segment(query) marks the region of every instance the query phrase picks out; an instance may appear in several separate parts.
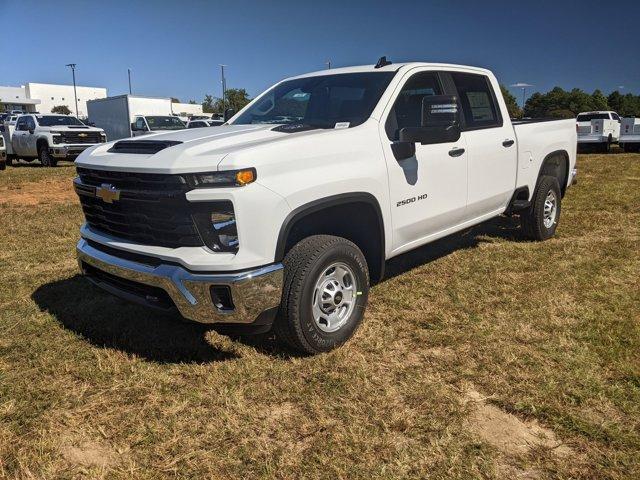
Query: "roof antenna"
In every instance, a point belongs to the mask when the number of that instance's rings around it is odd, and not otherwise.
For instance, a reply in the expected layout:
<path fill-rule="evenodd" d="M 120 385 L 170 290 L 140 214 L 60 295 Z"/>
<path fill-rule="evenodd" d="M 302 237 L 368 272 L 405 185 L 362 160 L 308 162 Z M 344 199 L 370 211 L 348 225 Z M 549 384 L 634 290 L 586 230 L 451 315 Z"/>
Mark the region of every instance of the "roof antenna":
<path fill-rule="evenodd" d="M 378 61 L 375 66 L 374 68 L 377 69 L 381 68 L 385 66 L 393 64 L 392 63 L 392 62 L 387 60 L 386 56 L 382 56 Z"/>

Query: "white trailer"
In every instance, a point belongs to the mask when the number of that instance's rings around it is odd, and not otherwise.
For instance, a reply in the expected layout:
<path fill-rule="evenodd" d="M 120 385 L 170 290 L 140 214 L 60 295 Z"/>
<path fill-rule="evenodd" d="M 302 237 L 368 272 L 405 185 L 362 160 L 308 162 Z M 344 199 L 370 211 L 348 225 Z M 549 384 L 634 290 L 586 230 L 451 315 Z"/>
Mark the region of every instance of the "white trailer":
<path fill-rule="evenodd" d="M 619 145 L 623 148 L 625 152 L 636 152 L 640 151 L 640 118 L 630 117 L 628 118 L 623 118 L 621 124 L 621 130 L 620 134 Z"/>
<path fill-rule="evenodd" d="M 185 125 L 172 114 L 171 98 L 148 97 L 129 95 L 121 95 L 101 99 L 89 100 L 87 104 L 89 121 L 105 131 L 109 140 L 116 140 L 148 133 L 157 130 L 154 126 L 162 124 L 161 130 L 184 129 Z"/>

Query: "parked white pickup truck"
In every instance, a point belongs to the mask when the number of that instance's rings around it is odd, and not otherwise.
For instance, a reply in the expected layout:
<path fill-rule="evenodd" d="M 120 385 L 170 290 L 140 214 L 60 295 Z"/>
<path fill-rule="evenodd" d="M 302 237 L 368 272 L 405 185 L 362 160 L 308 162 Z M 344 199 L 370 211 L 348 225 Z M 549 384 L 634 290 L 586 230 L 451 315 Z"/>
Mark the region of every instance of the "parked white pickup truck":
<path fill-rule="evenodd" d="M 585 112 L 578 114 L 577 119 L 578 144 L 580 147 L 589 146 L 594 146 L 605 152 L 610 150 L 611 145 L 618 142 L 620 135 L 620 117 L 616 112 L 608 111 L 599 111 L 595 112 Z"/>
<path fill-rule="evenodd" d="M 1 131 L 0 134 L 0 170 L 5 170 L 6 166 L 6 148 L 4 142 L 4 138 Z"/>
<path fill-rule="evenodd" d="M 26 160 L 39 159 L 43 166 L 54 167 L 59 160 L 73 160 L 86 149 L 94 145 L 106 142 L 106 135 L 102 129 L 87 126 L 74 117 L 65 115 L 45 115 L 26 114 L 18 116 L 11 139 L 12 152 L 9 158 L 9 163 L 14 158 L 22 158 Z"/>
<path fill-rule="evenodd" d="M 94 283 L 119 296 L 167 311 L 176 308 L 185 318 L 243 331 L 266 331 L 273 326 L 277 335 L 292 348 L 311 353 L 330 350 L 350 338 L 363 318 L 371 283 L 382 279 L 386 260 L 442 237 L 503 214 L 518 214 L 525 237 L 543 241 L 554 235 L 560 218 L 562 198 L 575 177 L 576 133 L 574 120 L 511 122 L 495 76 L 486 69 L 453 65 L 422 63 L 391 64 L 382 58 L 377 65 L 334 69 L 286 79 L 259 96 L 223 126 L 164 133 L 97 146 L 83 153 L 77 160 L 78 177 L 74 181 L 86 219 L 77 248 L 80 269 Z"/>
<path fill-rule="evenodd" d="M 621 130 L 619 144 L 624 150 L 626 152 L 636 152 L 640 151 L 640 118 L 631 117 L 627 118 L 623 118 L 621 124 Z"/>

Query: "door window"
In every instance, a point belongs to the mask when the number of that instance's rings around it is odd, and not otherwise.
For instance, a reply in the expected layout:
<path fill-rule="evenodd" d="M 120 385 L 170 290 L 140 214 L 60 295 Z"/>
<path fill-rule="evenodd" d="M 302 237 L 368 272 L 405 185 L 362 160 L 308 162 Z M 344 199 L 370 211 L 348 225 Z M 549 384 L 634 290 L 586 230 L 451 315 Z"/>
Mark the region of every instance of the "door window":
<path fill-rule="evenodd" d="M 27 126 L 26 117 L 20 117 L 17 121 L 16 126 L 16 130 L 20 131 L 24 131 L 28 130 Z"/>
<path fill-rule="evenodd" d="M 27 130 L 35 130 L 36 126 L 33 117 L 28 116 L 30 117 L 26 117 Z"/>
<path fill-rule="evenodd" d="M 614 113 L 611 114 L 613 119 L 619 122 L 620 122 L 620 118 L 618 114 Z"/>
<path fill-rule="evenodd" d="M 146 131 L 147 129 L 143 118 L 140 117 L 136 119 L 136 129 L 140 130 L 144 130 Z"/>
<path fill-rule="evenodd" d="M 396 100 L 393 106 L 385 124 L 385 128 L 388 138 L 393 141 L 399 140 L 399 132 L 402 128 L 409 127 L 420 127 L 422 116 L 422 101 L 425 96 L 441 95 L 443 92 L 436 72 L 422 72 L 414 75 L 405 83 Z"/>
<path fill-rule="evenodd" d="M 463 112 L 465 121 L 466 129 L 473 129 L 497 127 L 502 126 L 502 119 L 493 90 L 487 77 L 482 75 L 451 72 L 451 76 L 456 87 Z"/>

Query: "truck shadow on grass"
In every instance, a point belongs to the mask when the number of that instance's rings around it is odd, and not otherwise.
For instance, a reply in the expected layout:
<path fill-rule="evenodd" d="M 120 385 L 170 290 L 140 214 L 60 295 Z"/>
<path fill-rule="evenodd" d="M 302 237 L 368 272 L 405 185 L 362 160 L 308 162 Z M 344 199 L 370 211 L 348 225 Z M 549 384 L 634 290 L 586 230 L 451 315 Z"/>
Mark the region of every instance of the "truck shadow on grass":
<path fill-rule="evenodd" d="M 207 363 L 230 360 L 238 358 L 237 354 L 214 347 L 205 338 L 211 327 L 204 325 L 181 321 L 180 316 L 161 313 L 122 301 L 103 292 L 79 275 L 42 285 L 34 291 L 31 297 L 42 311 L 48 312 L 65 328 L 74 332 L 96 347 L 116 349 L 158 363 Z"/>
<path fill-rule="evenodd" d="M 101 348 L 113 348 L 158 363 L 207 363 L 237 359 L 239 355 L 233 352 L 218 349 L 207 341 L 206 334 L 212 330 L 210 326 L 182 321 L 178 315 L 164 314 L 123 301 L 101 291 L 79 275 L 42 285 L 32 294 L 32 298 L 40 308 L 53 316 L 67 329 L 81 336 L 94 346 Z M 386 274 L 382 282 L 450 254 L 459 249 L 472 248 L 485 241 L 497 238 L 513 241 L 521 241 L 517 219 L 500 217 L 483 224 L 449 236 L 392 259 L 386 264 Z M 262 354 L 286 359 L 303 355 L 290 351 L 279 344 L 271 333 L 255 336 L 240 336 L 231 338 L 255 349 Z"/>
<path fill-rule="evenodd" d="M 502 239 L 510 241 L 526 241 L 522 235 L 519 226 L 519 218 L 500 216 L 468 229 L 461 232 L 455 233 L 393 258 L 386 263 L 385 274 L 382 282 L 403 274 L 413 269 L 450 254 L 457 250 L 475 247 L 484 242 L 489 242 L 493 239 Z"/>

